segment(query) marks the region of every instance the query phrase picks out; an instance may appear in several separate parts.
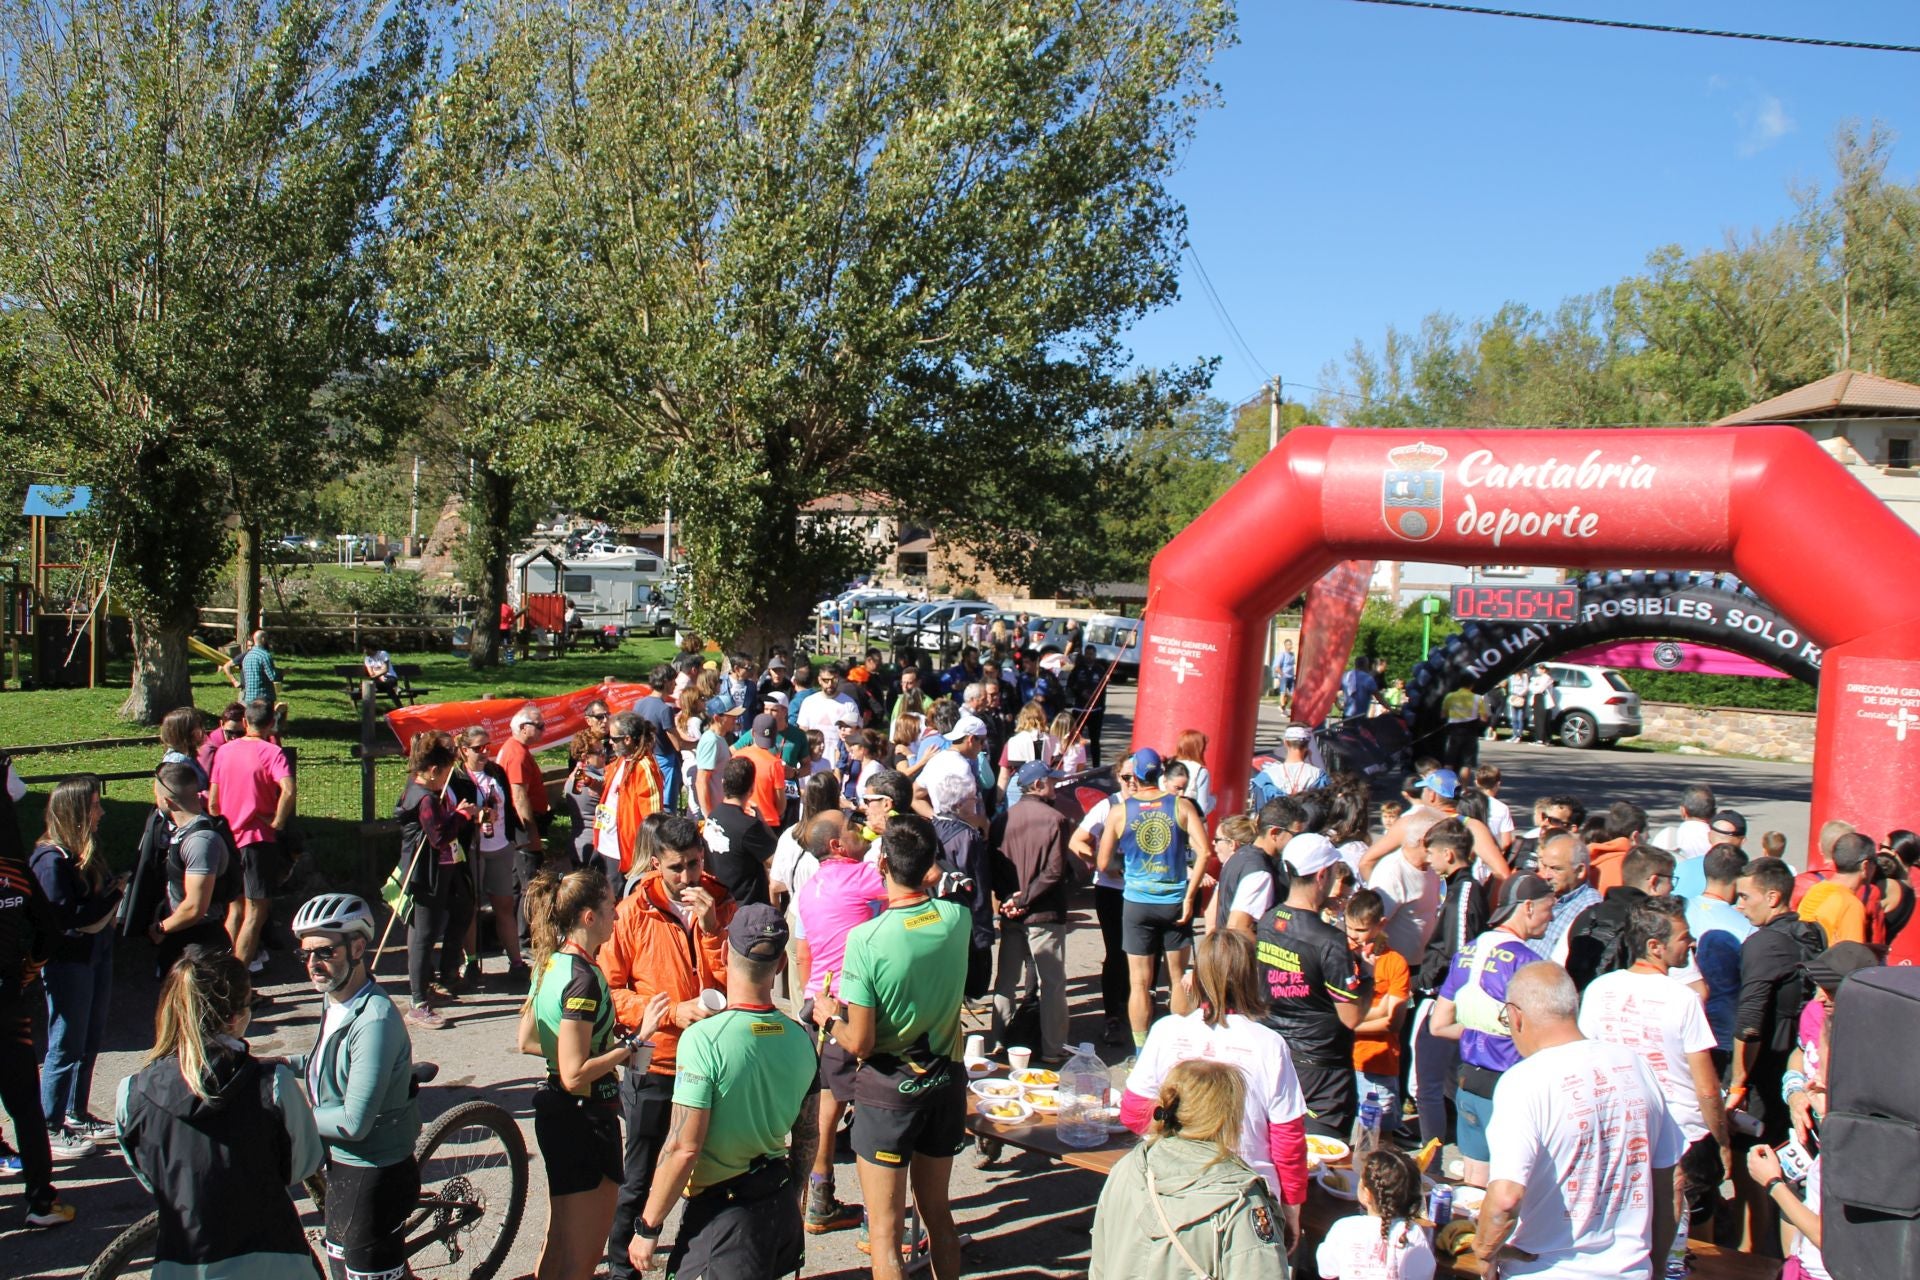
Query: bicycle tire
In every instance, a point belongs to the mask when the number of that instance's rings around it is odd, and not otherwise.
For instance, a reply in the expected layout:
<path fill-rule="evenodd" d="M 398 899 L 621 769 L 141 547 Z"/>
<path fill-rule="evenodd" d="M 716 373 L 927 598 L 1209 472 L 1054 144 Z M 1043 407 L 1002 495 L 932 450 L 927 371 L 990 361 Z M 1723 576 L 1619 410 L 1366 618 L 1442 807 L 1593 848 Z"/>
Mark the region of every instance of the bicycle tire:
<path fill-rule="evenodd" d="M 152 1212 L 124 1230 L 111 1241 L 84 1273 L 83 1280 L 110 1280 L 139 1271 L 151 1269 L 158 1232 L 158 1213 Z"/>
<path fill-rule="evenodd" d="M 461 1103 L 440 1116 L 422 1134 L 414 1150 L 421 1175 L 423 1207 L 410 1218 L 406 1231 L 408 1256 L 413 1275 L 424 1278 L 457 1277 L 461 1280 L 492 1280 L 510 1252 L 523 1217 L 530 1182 L 527 1150 L 518 1124 L 505 1109 L 484 1100 Z M 468 1258 L 469 1250 L 456 1246 L 447 1250 L 446 1230 L 429 1204 L 443 1188 L 463 1183 L 447 1200 L 461 1200 L 476 1194 L 481 1201 L 483 1220 L 498 1214 L 497 1235 L 477 1258 Z M 491 1135 L 504 1159 L 505 1187 L 496 1176 L 485 1178 L 486 1185 L 475 1191 L 473 1177 L 485 1169 L 498 1169 L 484 1148 L 474 1157 L 441 1152 L 461 1132 L 477 1129 Z M 488 1188 L 504 1192 L 504 1205 L 488 1198 Z M 455 1237 L 472 1234 L 478 1227 L 457 1229 Z"/>

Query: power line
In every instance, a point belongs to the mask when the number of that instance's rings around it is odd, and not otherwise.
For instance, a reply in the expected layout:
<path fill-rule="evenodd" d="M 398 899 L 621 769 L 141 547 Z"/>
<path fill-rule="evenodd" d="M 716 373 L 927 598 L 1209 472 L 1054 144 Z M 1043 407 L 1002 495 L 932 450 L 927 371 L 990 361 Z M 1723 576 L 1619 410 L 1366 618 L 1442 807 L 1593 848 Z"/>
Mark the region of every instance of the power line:
<path fill-rule="evenodd" d="M 1422 0 L 1350 0 L 1359 3 L 1584 26 L 1829 48 L 1914 54 L 1920 52 L 1920 46 L 1753 33 L 1605 19 L 1516 11 Z"/>
<path fill-rule="evenodd" d="M 1216 315 L 1235 343 L 1252 371 L 1256 372 L 1268 383 L 1272 383 L 1272 376 L 1254 354 L 1237 327 L 1214 286 L 1196 250 L 1189 244 L 1186 249 L 1196 268 L 1205 293 Z"/>

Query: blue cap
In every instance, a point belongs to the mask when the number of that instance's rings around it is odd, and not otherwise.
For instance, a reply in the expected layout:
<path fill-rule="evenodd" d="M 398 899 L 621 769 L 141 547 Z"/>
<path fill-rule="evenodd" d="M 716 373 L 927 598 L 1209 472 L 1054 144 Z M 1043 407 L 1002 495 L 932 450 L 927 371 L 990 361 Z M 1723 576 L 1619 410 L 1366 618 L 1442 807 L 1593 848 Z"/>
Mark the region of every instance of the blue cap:
<path fill-rule="evenodd" d="M 1139 782 L 1150 785 L 1159 779 L 1163 771 L 1163 761 L 1158 752 L 1151 748 L 1143 747 L 1134 752 L 1132 758 L 1134 775 Z"/>
<path fill-rule="evenodd" d="M 1421 779 L 1418 784 L 1421 790 L 1430 790 L 1444 798 L 1453 798 L 1457 795 L 1459 787 L 1458 775 L 1451 769 L 1441 768 L 1431 772 Z"/>
<path fill-rule="evenodd" d="M 1050 768 L 1045 761 L 1035 760 L 1024 763 L 1015 775 L 1016 784 L 1024 790 L 1032 788 L 1045 779 L 1064 777 L 1064 773 Z"/>

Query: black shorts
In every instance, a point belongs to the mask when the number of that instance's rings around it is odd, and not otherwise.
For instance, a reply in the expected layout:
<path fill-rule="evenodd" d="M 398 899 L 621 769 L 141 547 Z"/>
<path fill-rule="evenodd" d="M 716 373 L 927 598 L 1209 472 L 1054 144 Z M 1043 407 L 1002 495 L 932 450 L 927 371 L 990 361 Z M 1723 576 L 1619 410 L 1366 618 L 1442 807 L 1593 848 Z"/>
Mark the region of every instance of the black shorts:
<path fill-rule="evenodd" d="M 1170 952 L 1188 950 L 1194 945 L 1191 919 L 1185 924 L 1177 923 L 1183 909 L 1182 904 L 1152 904 L 1124 901 L 1122 918 L 1122 948 L 1129 956 L 1156 956 Z"/>
<path fill-rule="evenodd" d="M 1331 1065 L 1305 1062 L 1295 1058 L 1294 1069 L 1304 1103 L 1307 1109 L 1304 1125 L 1306 1133 L 1347 1140 L 1358 1112 L 1358 1091 L 1354 1071 L 1350 1063 Z"/>
<path fill-rule="evenodd" d="M 925 1073 L 916 1073 L 891 1057 L 881 1056 L 867 1061 L 857 1080 L 852 1139 L 856 1156 L 881 1167 L 905 1169 L 914 1155 L 951 1159 L 963 1149 L 968 1137 L 966 1126 L 967 1097 L 965 1073 L 958 1063 L 941 1058 Z"/>
<path fill-rule="evenodd" d="M 407 1259 L 403 1229 L 419 1200 L 421 1186 L 418 1166 L 412 1156 L 399 1163 L 382 1167 L 359 1166 L 329 1159 L 326 1166 L 326 1180 L 324 1248 L 331 1272 L 337 1280 L 403 1280 L 407 1273 Z"/>
<path fill-rule="evenodd" d="M 688 1199 L 665 1273 L 674 1280 L 772 1280 L 799 1272 L 804 1260 L 804 1234 L 799 1203 L 788 1182 L 768 1196 L 740 1201 L 714 1191 Z"/>
<path fill-rule="evenodd" d="M 290 865 L 277 842 L 259 842 L 240 847 L 243 877 L 243 895 L 247 900 L 266 901 L 287 877 Z"/>
<path fill-rule="evenodd" d="M 1710 1133 L 1688 1146 L 1678 1165 L 1690 1216 L 1713 1215 L 1719 1204 L 1719 1187 L 1726 1177 L 1718 1143 Z"/>
<path fill-rule="evenodd" d="M 857 1059 L 842 1049 L 830 1035 L 819 1050 L 815 1088 L 829 1090 L 837 1103 L 845 1104 L 855 1101 L 855 1083 L 860 1064 Z M 798 1019 L 802 1026 L 812 1028 L 812 998 L 802 1003 Z"/>
<path fill-rule="evenodd" d="M 624 1156 L 620 1126 L 620 1110 L 616 1102 L 598 1102 L 577 1098 L 547 1084 L 536 1090 L 533 1104 L 536 1141 L 546 1167 L 549 1193 L 554 1196 L 591 1192 L 607 1181 L 618 1185 L 624 1178 Z"/>

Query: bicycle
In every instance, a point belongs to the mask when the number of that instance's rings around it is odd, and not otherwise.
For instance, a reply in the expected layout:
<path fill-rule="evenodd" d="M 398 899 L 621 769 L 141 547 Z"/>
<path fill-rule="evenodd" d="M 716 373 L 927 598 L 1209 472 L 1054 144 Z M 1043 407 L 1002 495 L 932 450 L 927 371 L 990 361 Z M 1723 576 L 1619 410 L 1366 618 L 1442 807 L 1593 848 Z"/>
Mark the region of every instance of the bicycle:
<path fill-rule="evenodd" d="M 492 1280 L 510 1252 L 524 1213 L 529 1179 L 527 1150 L 518 1125 L 508 1112 L 494 1103 L 474 1099 L 451 1108 L 423 1131 L 415 1147 L 422 1188 L 418 1205 L 403 1229 L 411 1274 L 424 1280 Z M 157 1211 L 136 1222 L 111 1241 L 85 1273 L 83 1280 L 127 1280 L 150 1271 L 158 1230 Z M 324 1209 L 325 1175 L 317 1172 L 303 1184 L 316 1209 Z M 415 1065 L 416 1087 L 432 1079 L 437 1070 L 429 1064 Z M 308 1234 L 317 1243 L 317 1230 Z"/>

